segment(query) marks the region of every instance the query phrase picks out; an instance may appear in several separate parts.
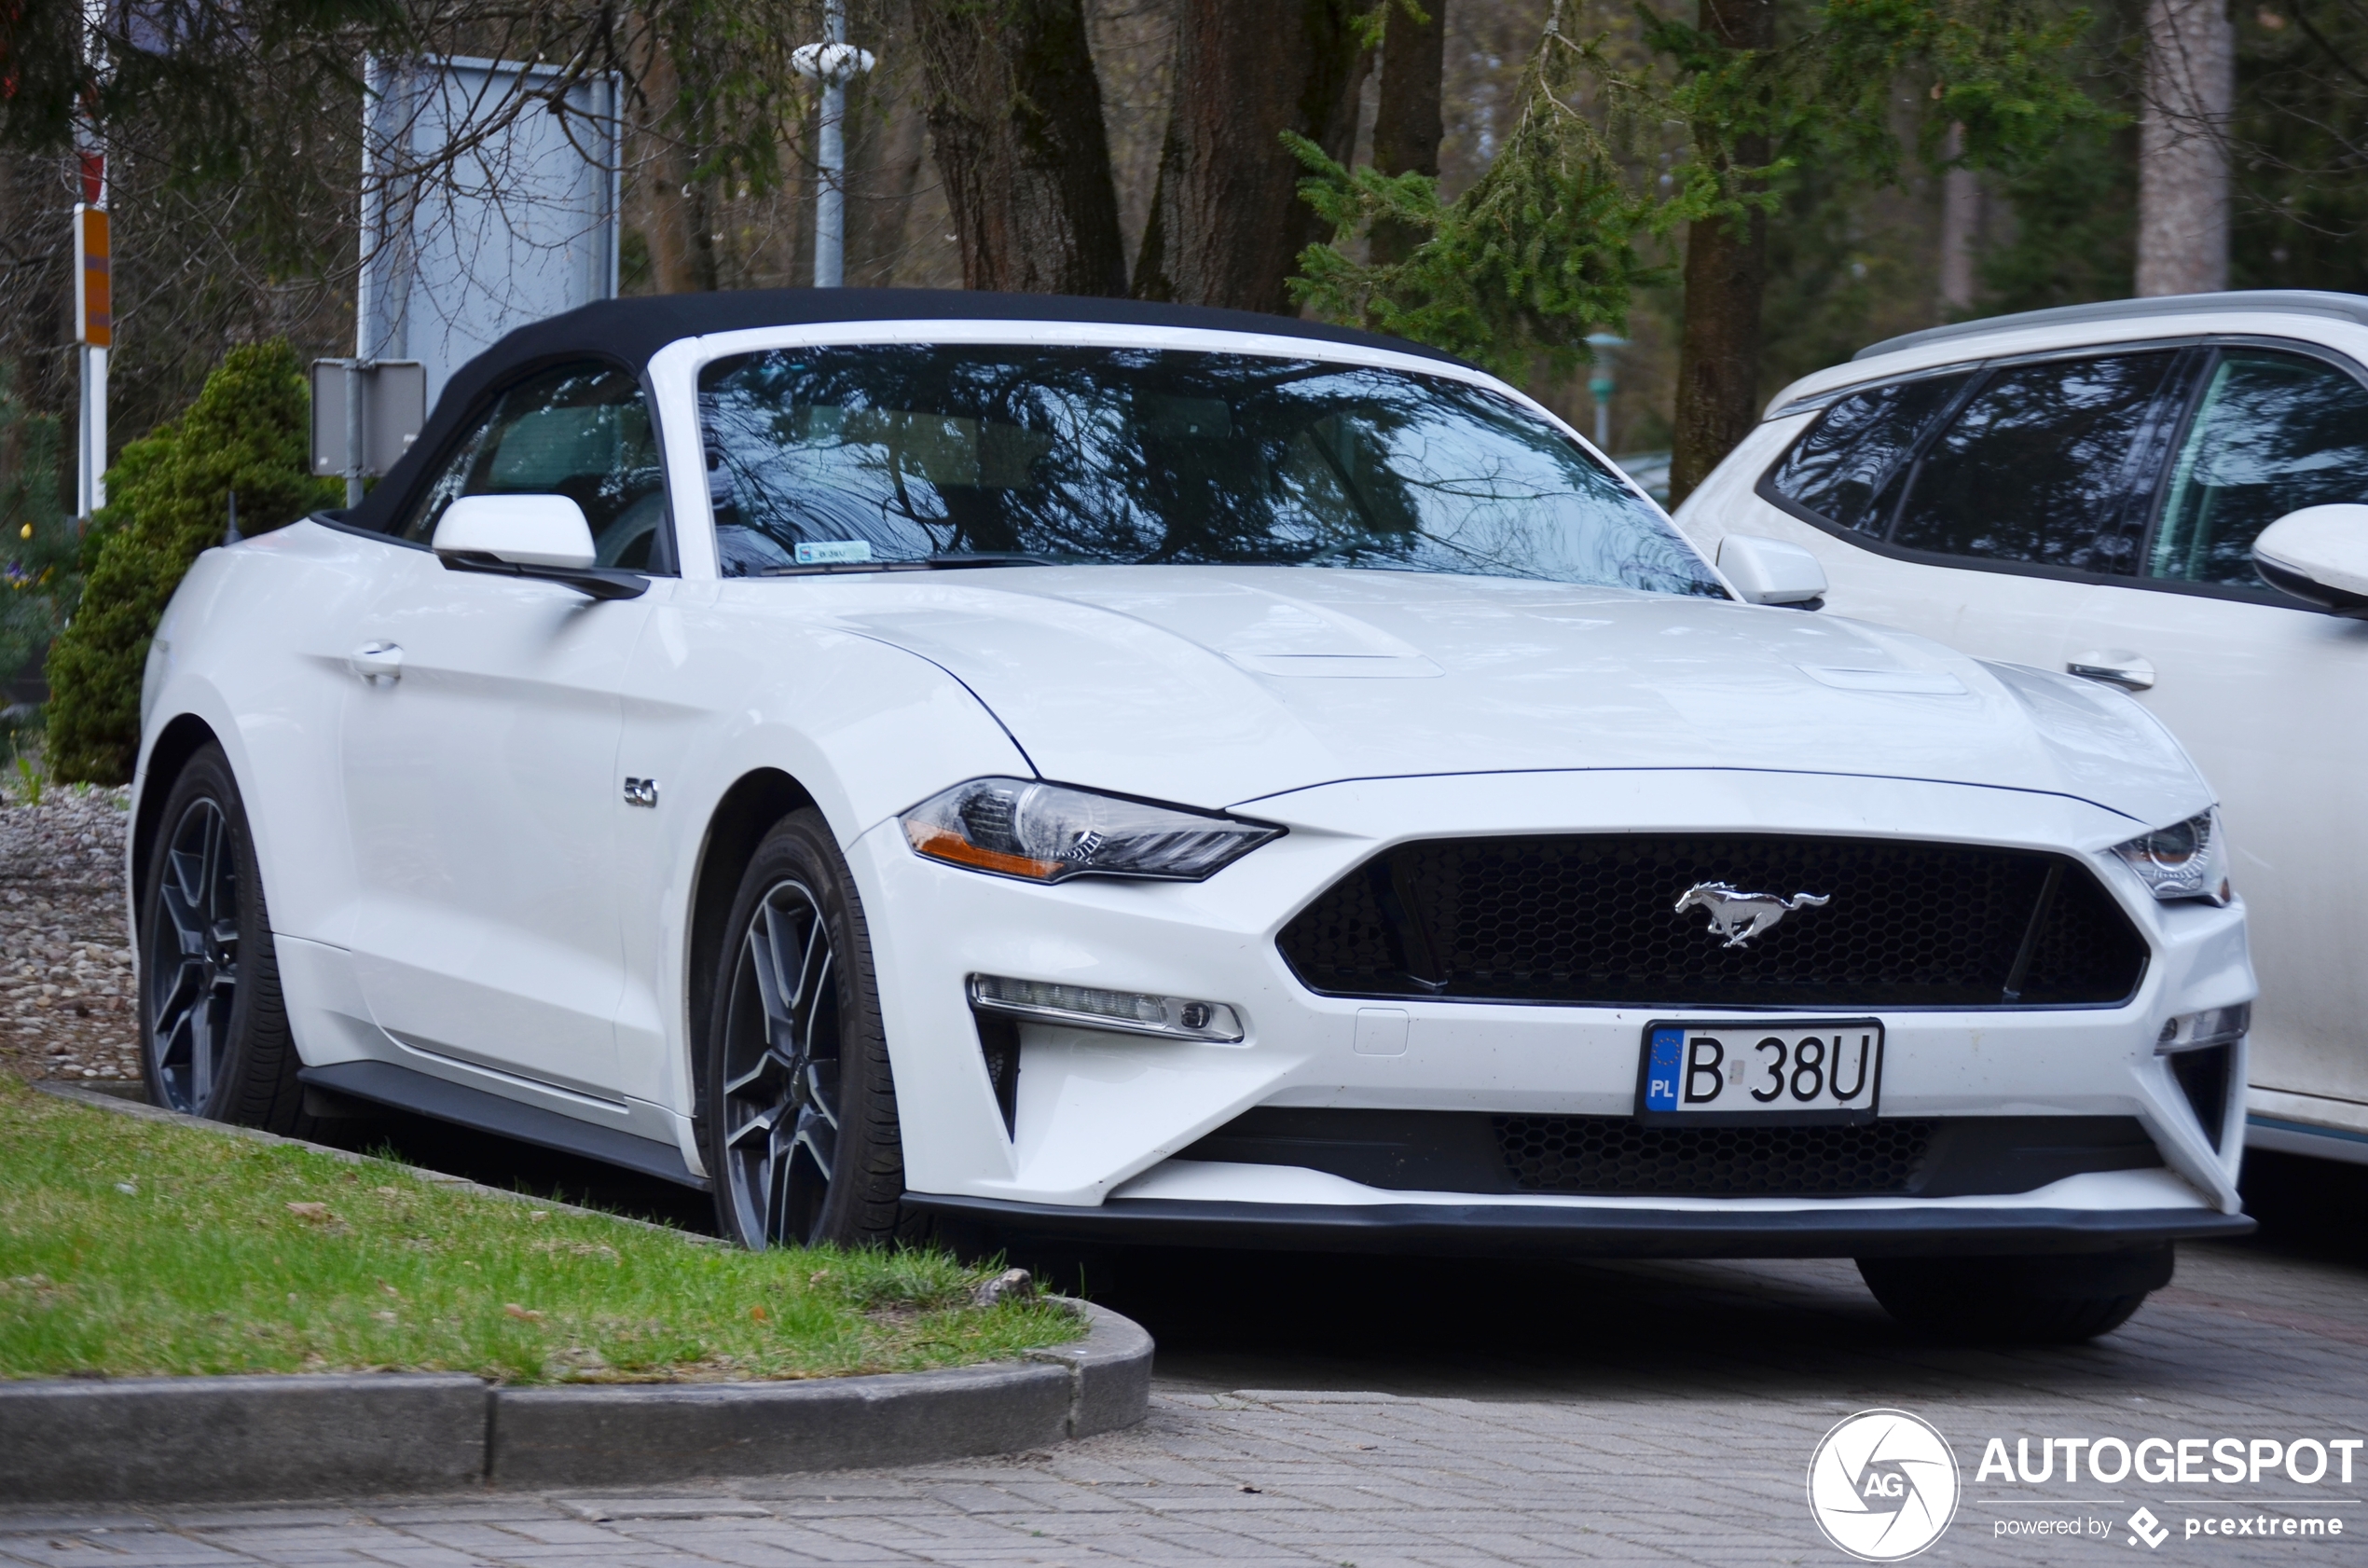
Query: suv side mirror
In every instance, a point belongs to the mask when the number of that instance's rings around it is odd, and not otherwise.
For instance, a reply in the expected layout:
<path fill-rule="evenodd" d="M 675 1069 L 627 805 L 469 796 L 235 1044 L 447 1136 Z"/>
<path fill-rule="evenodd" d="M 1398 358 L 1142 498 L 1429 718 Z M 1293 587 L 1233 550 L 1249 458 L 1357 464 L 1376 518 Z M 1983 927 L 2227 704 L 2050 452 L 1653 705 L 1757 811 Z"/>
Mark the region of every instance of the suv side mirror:
<path fill-rule="evenodd" d="M 2342 503 L 2306 507 L 2283 516 L 2263 530 L 2254 543 L 2251 556 L 2264 579 L 2283 593 L 2338 614 L 2368 618 L 2368 504 Z"/>
<path fill-rule="evenodd" d="M 511 564 L 574 568 L 594 566 L 598 556 L 588 524 L 577 502 L 562 494 L 464 496 L 451 502 L 436 524 L 432 547 L 437 555 L 481 555 Z"/>
<path fill-rule="evenodd" d="M 1728 534 L 1721 540 L 1715 562 L 1747 602 L 1814 610 L 1821 606 L 1829 584 L 1821 563 L 1811 552 L 1798 545 L 1771 538 Z"/>

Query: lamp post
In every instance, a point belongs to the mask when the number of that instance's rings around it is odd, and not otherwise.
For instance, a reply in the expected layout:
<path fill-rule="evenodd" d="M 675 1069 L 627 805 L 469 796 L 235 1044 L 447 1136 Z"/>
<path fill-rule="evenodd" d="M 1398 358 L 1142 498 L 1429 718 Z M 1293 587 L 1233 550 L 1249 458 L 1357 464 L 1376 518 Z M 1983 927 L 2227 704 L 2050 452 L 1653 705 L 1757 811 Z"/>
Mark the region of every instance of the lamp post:
<path fill-rule="evenodd" d="M 1627 346 L 1627 339 L 1608 333 L 1595 333 L 1584 339 L 1594 354 L 1589 384 L 1594 410 L 1594 443 L 1599 449 L 1609 456 L 1611 400 L 1616 390 L 1616 380 L 1612 356 L 1613 351 Z"/>
<path fill-rule="evenodd" d="M 813 282 L 815 287 L 837 287 L 843 284 L 845 226 L 844 200 L 846 83 L 874 67 L 874 55 L 846 43 L 847 16 L 845 0 L 825 0 L 825 42 L 799 47 L 792 54 L 792 67 L 801 75 L 823 84 L 817 161 L 819 179 Z"/>

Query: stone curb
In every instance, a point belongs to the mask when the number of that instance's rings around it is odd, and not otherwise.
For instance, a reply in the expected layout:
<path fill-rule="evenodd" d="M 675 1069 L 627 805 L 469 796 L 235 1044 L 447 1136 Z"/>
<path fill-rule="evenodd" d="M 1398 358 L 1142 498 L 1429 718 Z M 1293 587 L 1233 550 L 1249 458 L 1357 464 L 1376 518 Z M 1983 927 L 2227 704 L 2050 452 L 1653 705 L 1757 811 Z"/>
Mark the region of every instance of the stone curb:
<path fill-rule="evenodd" d="M 460 1490 L 477 1483 L 542 1487 L 659 1482 L 912 1464 L 1027 1449 L 1131 1425 L 1148 1414 L 1153 1341 L 1138 1325 L 1104 1308 L 1068 1301 L 1090 1324 L 1084 1341 L 1029 1353 L 1022 1362 L 907 1373 L 772 1382 L 507 1388 L 461 1374 L 337 1374 L 0 1382 L 0 1503 L 233 1501 Z"/>
<path fill-rule="evenodd" d="M 1020 1362 L 908 1373 L 766 1382 L 507 1388 L 463 1374 L 322 1374 L 143 1379 L 0 1381 L 0 1503 L 271 1499 L 457 1490 L 476 1484 L 553 1487 L 883 1466 L 1027 1449 L 1129 1426 L 1148 1414 L 1154 1344 L 1132 1320 L 1086 1302 L 1053 1297 L 1088 1322 L 1081 1341 L 1027 1352 Z M 40 1086 L 79 1103 L 218 1132 L 268 1138 L 67 1085 Z M 521 1195 L 476 1187 L 488 1196 L 517 1200 Z"/>

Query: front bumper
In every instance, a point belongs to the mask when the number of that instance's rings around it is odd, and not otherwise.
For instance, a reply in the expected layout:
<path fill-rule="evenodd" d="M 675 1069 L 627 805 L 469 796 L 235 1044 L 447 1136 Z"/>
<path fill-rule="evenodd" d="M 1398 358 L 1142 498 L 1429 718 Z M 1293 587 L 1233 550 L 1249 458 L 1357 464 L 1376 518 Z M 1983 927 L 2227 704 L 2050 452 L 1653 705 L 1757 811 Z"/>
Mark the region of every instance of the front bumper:
<path fill-rule="evenodd" d="M 1649 1208 L 1610 1209 L 1576 1204 L 1346 1204 L 1115 1199 L 1093 1207 L 1033 1204 L 981 1198 L 908 1194 L 906 1207 L 937 1220 L 980 1225 L 1014 1241 L 1464 1257 L 1793 1258 L 2072 1254 L 2146 1248 L 2168 1243 L 2240 1238 L 2256 1228 L 2251 1217 L 2196 1207 L 2123 1210 L 2040 1207 L 1829 1207 L 1754 1213 Z"/>
<path fill-rule="evenodd" d="M 2127 818 L 2066 797 L 1907 780 L 1761 774 L 1606 772 L 1370 780 L 1323 787 L 1240 807 L 1291 831 L 1203 885 L 1083 880 L 1046 888 L 922 861 L 888 820 L 847 846 L 870 921 L 914 1202 L 933 1211 L 1024 1216 L 1031 1228 L 1179 1237 L 1292 1233 L 1307 1215 L 1339 1236 L 1401 1235 L 1421 1251 L 1536 1235 L 1551 1250 L 1769 1251 L 1852 1256 L 1930 1227 L 1941 1250 L 2148 1245 L 2191 1217 L 2198 1235 L 2243 1228 L 2235 1183 L 2242 1137 L 2241 1106 L 2206 1130 L 2154 1045 L 2167 1018 L 2252 997 L 2241 907 L 2157 906 L 2103 850 L 2130 832 Z M 1249 1108 L 1289 1106 L 1625 1118 L 1634 1110 L 1642 1025 L 1650 1018 L 1722 1015 L 1733 1010 L 1406 1001 L 1391 1054 L 1360 1046 L 1359 999 L 1317 995 L 1300 983 L 1275 950 L 1275 933 L 1338 875 L 1392 842 L 1416 836 L 1612 830 L 1880 833 L 2086 854 L 2150 942 L 2154 954 L 2137 996 L 2119 1007 L 1951 1011 L 1835 1009 L 1882 1016 L 1888 1032 L 1881 1111 L 1888 1118 L 2109 1117 L 2135 1119 L 2163 1156 L 2148 1195 L 2050 1189 L 1981 1202 L 1987 1221 L 1913 1198 L 1856 1210 L 1847 1202 L 1799 1202 L 1779 1221 L 1740 1198 L 1649 1204 L 1540 1193 L 1509 1203 L 1463 1190 L 1407 1204 L 1403 1196 L 1287 1166 L 1218 1166 L 1177 1156 Z M 965 992 L 977 973 L 1205 999 L 1240 1009 L 1247 1035 L 1238 1043 L 1172 1041 L 1035 1025 L 1022 1026 L 1015 1108 L 1008 1128 Z"/>

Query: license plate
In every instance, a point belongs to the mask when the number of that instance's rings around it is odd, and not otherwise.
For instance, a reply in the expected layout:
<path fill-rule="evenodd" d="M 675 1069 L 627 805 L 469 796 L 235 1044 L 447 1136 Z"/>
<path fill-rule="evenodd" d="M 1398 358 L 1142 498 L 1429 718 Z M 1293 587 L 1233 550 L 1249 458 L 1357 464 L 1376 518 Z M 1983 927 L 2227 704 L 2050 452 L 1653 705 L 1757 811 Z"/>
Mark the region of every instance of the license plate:
<path fill-rule="evenodd" d="M 1884 1027 L 1873 1019 L 1788 1021 L 1780 1025 L 1762 1019 L 1747 1021 L 1660 1021 L 1645 1026 L 1638 1094 L 1639 1116 L 1646 1121 L 1780 1120 L 1800 1122 L 1872 1120 L 1879 1105 Z"/>

